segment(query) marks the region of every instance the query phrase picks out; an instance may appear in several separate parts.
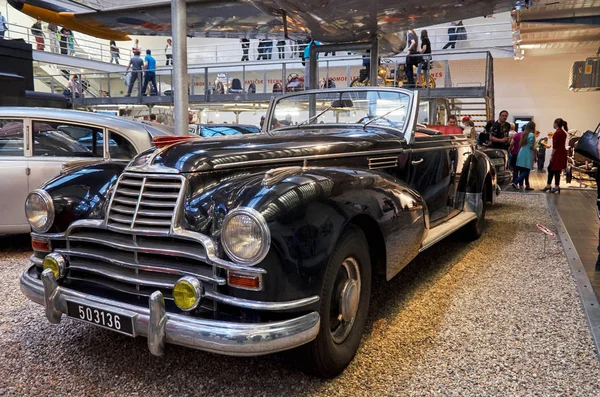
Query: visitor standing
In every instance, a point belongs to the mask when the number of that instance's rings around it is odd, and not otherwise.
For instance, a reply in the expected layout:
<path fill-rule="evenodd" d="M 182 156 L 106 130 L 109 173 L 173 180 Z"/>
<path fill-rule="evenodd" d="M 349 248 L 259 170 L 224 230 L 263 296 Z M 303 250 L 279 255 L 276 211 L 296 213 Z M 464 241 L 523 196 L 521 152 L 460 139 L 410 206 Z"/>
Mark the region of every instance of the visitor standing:
<path fill-rule="evenodd" d="M 134 51 L 134 55 L 131 59 L 126 69 L 126 73 L 131 68 L 132 72 L 129 80 L 128 93 L 124 96 L 128 97 L 131 96 L 132 91 L 134 85 L 138 79 L 141 81 L 141 76 L 143 69 L 144 65 L 144 61 L 140 57 L 140 51 Z"/>
<path fill-rule="evenodd" d="M 141 47 L 139 41 L 139 39 L 135 39 L 135 40 L 134 44 L 132 48 L 132 52 L 135 56 L 135 52 L 139 52 L 137 53 L 141 54 Z"/>
<path fill-rule="evenodd" d="M 119 49 L 117 46 L 115 41 L 111 39 L 110 44 L 110 52 L 111 56 L 110 63 L 113 63 L 113 59 L 117 65 L 119 65 L 119 61 L 120 55 Z"/>
<path fill-rule="evenodd" d="M 544 137 L 538 140 L 538 164 L 537 168 L 538 172 L 543 173 L 545 172 L 544 167 L 545 167 L 546 151 L 547 149 L 551 149 L 552 147 L 548 142 L 553 136 L 555 132 L 550 132 L 547 137 Z"/>
<path fill-rule="evenodd" d="M 424 81 L 425 83 L 425 87 L 427 87 L 429 82 L 429 64 L 432 59 L 431 52 L 431 44 L 429 39 L 427 30 L 421 30 L 421 58 L 419 63 L 417 67 L 417 81 L 420 82 L 421 80 L 421 75 L 422 71 L 425 71 Z"/>
<path fill-rule="evenodd" d="M 5 33 L 8 29 L 7 21 L 5 17 L 0 13 L 0 39 L 4 39 L 5 35 Z"/>
<path fill-rule="evenodd" d="M 285 53 L 286 41 L 284 40 L 279 40 L 278 42 L 277 40 L 277 44 L 279 59 L 285 59 Z"/>
<path fill-rule="evenodd" d="M 405 71 L 407 79 L 407 83 L 406 88 L 415 88 L 415 82 L 414 77 L 413 66 L 417 66 L 420 60 L 418 45 L 418 37 L 414 29 L 411 29 L 408 33 L 407 45 L 408 45 L 407 51 L 408 53 L 406 58 Z"/>
<path fill-rule="evenodd" d="M 172 41 L 171 39 L 167 39 L 166 48 L 165 46 L 166 62 L 166 66 L 169 66 L 169 63 L 172 67 L 173 66 L 173 62 L 172 57 L 173 57 L 172 46 Z"/>
<path fill-rule="evenodd" d="M 243 55 L 241 61 L 249 61 L 249 57 L 248 55 L 250 44 L 250 40 L 246 38 L 241 38 L 240 40 L 241 44 L 242 52 L 243 50 Z"/>
<path fill-rule="evenodd" d="M 44 36 L 42 29 L 42 24 L 40 19 L 37 19 L 35 23 L 33 24 L 31 28 L 31 32 L 35 39 L 36 43 L 36 49 L 39 51 L 43 51 L 45 47 L 45 43 Z"/>
<path fill-rule="evenodd" d="M 265 41 L 264 39 L 260 39 L 258 45 L 257 51 L 258 53 L 257 60 L 259 60 L 266 59 L 265 54 Z"/>
<path fill-rule="evenodd" d="M 530 121 L 526 125 L 523 132 L 515 135 L 514 139 L 520 134 L 519 139 L 519 148 L 516 164 L 519 174 L 517 178 L 513 179 L 512 187 L 518 190 L 523 188 L 524 181 L 526 186 L 525 190 L 533 190 L 529 185 L 528 177 L 534 165 L 534 146 L 535 140 L 534 135 L 536 126 L 534 122 Z"/>
<path fill-rule="evenodd" d="M 62 27 L 60 31 L 60 53 L 63 55 L 68 55 L 68 40 L 71 35 L 72 35 L 72 31 L 66 27 Z"/>
<path fill-rule="evenodd" d="M 484 128 L 488 138 L 491 143 L 491 147 L 505 150 L 508 149 L 509 143 L 509 137 L 510 125 L 507 121 L 509 114 L 507 110 L 502 110 L 497 121 L 489 120 Z M 479 138 L 483 141 L 482 137 Z"/>
<path fill-rule="evenodd" d="M 53 23 L 48 23 L 47 27 L 48 35 L 50 50 L 53 53 L 58 53 L 60 52 L 58 40 L 57 35 L 58 27 Z"/>
<path fill-rule="evenodd" d="M 144 75 L 144 82 L 142 90 L 142 95 L 146 95 L 146 91 L 149 83 L 152 83 L 151 94 L 155 96 L 159 94 L 157 93 L 156 74 L 156 62 L 155 58 L 151 56 L 151 49 L 146 50 L 146 55 L 144 60 L 144 64 L 143 68 L 145 72 Z"/>
<path fill-rule="evenodd" d="M 456 28 L 457 24 L 453 21 L 447 31 L 449 39 L 448 43 L 442 49 L 446 49 L 450 48 L 454 49 L 456 45 Z"/>
<path fill-rule="evenodd" d="M 71 33 L 69 37 L 68 38 L 68 55 L 70 56 L 74 56 L 75 54 L 75 47 L 74 36 L 74 32 L 71 31 Z"/>
<path fill-rule="evenodd" d="M 264 43 L 265 48 L 265 52 L 267 59 L 271 60 L 272 58 L 273 45 L 273 41 L 271 40 L 265 40 L 265 45 Z"/>
<path fill-rule="evenodd" d="M 468 139 L 475 140 L 477 139 L 476 129 L 475 128 L 474 122 L 471 120 L 469 116 L 464 116 L 461 121 L 462 121 L 463 127 L 463 133 Z"/>
<path fill-rule="evenodd" d="M 566 121 L 561 118 L 557 118 L 554 122 L 555 131 L 552 140 L 552 146 L 553 148 L 551 156 L 550 164 L 548 168 L 548 173 L 547 186 L 541 191 L 549 191 L 553 193 L 560 193 L 560 178 L 562 170 L 566 168 L 567 162 L 567 158 L 566 143 L 568 126 Z M 552 178 L 555 178 L 555 187 L 551 188 Z"/>
<path fill-rule="evenodd" d="M 304 90 L 310 89 L 310 63 L 309 59 L 310 55 L 310 50 L 312 46 L 319 46 L 320 42 L 316 41 L 311 38 L 307 46 L 305 47 L 303 55 L 303 61 L 305 70 L 304 79 Z M 319 57 L 317 53 L 316 58 L 318 62 Z"/>
<path fill-rule="evenodd" d="M 509 155 L 509 169 L 513 171 L 513 181 L 518 177 L 519 172 L 516 164 L 518 156 L 520 149 L 520 143 L 523 132 L 516 132 L 510 139 L 510 143 L 508 151 Z"/>

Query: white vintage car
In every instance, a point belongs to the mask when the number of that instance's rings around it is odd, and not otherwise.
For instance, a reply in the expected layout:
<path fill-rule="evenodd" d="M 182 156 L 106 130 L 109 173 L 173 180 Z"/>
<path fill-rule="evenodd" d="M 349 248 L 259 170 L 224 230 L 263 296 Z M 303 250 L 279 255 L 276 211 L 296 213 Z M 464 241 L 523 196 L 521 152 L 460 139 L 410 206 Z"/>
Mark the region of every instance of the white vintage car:
<path fill-rule="evenodd" d="M 24 203 L 28 193 L 50 179 L 60 174 L 63 169 L 76 165 L 108 160 L 130 160 L 137 154 L 151 147 L 153 137 L 157 136 L 172 135 L 171 131 L 159 125 L 139 122 L 114 116 L 71 110 L 17 107 L 0 107 L 0 234 L 11 234 L 26 233 L 31 230 L 25 215 Z"/>

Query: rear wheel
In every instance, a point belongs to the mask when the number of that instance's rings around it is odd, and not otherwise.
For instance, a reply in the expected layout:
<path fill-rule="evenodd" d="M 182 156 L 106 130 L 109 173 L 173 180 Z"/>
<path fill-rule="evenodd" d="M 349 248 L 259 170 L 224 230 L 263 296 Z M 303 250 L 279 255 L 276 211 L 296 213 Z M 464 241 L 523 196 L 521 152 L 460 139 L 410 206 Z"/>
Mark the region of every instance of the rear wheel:
<path fill-rule="evenodd" d="M 304 346 L 299 351 L 302 355 L 305 371 L 324 377 L 334 377 L 343 371 L 352 360 L 359 346 L 367 316 L 371 289 L 371 268 L 368 245 L 362 231 L 357 226 L 351 226 L 344 232 L 335 249 L 327 268 L 323 287 L 320 297 L 320 308 L 319 312 L 321 319 L 319 334 L 315 340 Z"/>
<path fill-rule="evenodd" d="M 477 240 L 482 234 L 483 230 L 485 226 L 485 219 L 487 203 L 486 201 L 487 193 L 487 183 L 484 183 L 481 194 L 482 196 L 481 201 L 482 199 L 481 206 L 482 204 L 481 214 L 479 217 L 468 224 L 463 228 L 463 234 L 466 239 L 471 240 Z"/>

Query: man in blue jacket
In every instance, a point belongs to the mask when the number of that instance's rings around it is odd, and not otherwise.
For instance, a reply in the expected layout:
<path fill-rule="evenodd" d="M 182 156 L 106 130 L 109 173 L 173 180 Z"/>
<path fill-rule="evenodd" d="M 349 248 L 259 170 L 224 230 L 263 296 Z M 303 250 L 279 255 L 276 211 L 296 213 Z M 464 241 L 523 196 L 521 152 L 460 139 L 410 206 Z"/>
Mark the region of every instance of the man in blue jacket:
<path fill-rule="evenodd" d="M 156 60 L 151 55 L 151 50 L 147 49 L 146 52 L 146 56 L 144 60 L 144 67 L 145 73 L 144 78 L 144 82 L 142 90 L 142 95 L 146 95 L 146 91 L 149 83 L 151 82 L 152 86 L 151 95 L 158 96 L 157 92 L 156 75 L 155 73 L 156 69 Z"/>

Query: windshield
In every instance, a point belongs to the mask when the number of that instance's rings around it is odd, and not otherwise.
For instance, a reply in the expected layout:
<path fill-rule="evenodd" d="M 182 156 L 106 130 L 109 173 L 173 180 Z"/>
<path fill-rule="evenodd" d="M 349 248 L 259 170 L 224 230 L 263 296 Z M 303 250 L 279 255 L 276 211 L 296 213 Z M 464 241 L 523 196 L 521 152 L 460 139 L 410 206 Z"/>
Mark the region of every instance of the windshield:
<path fill-rule="evenodd" d="M 300 128 L 304 125 L 315 124 L 360 124 L 366 126 L 383 126 L 390 127 L 400 130 L 403 134 L 407 123 L 410 105 L 410 94 L 401 91 L 381 90 L 375 88 L 371 90 L 321 91 L 283 97 L 275 102 L 269 130 L 285 127 L 296 127 Z"/>
<path fill-rule="evenodd" d="M 247 125 L 231 125 L 223 126 L 205 125 L 200 127 L 200 134 L 196 130 L 194 133 L 203 137 L 208 137 L 225 136 L 247 134 L 251 134 L 260 132 L 260 129 L 258 127 Z"/>

